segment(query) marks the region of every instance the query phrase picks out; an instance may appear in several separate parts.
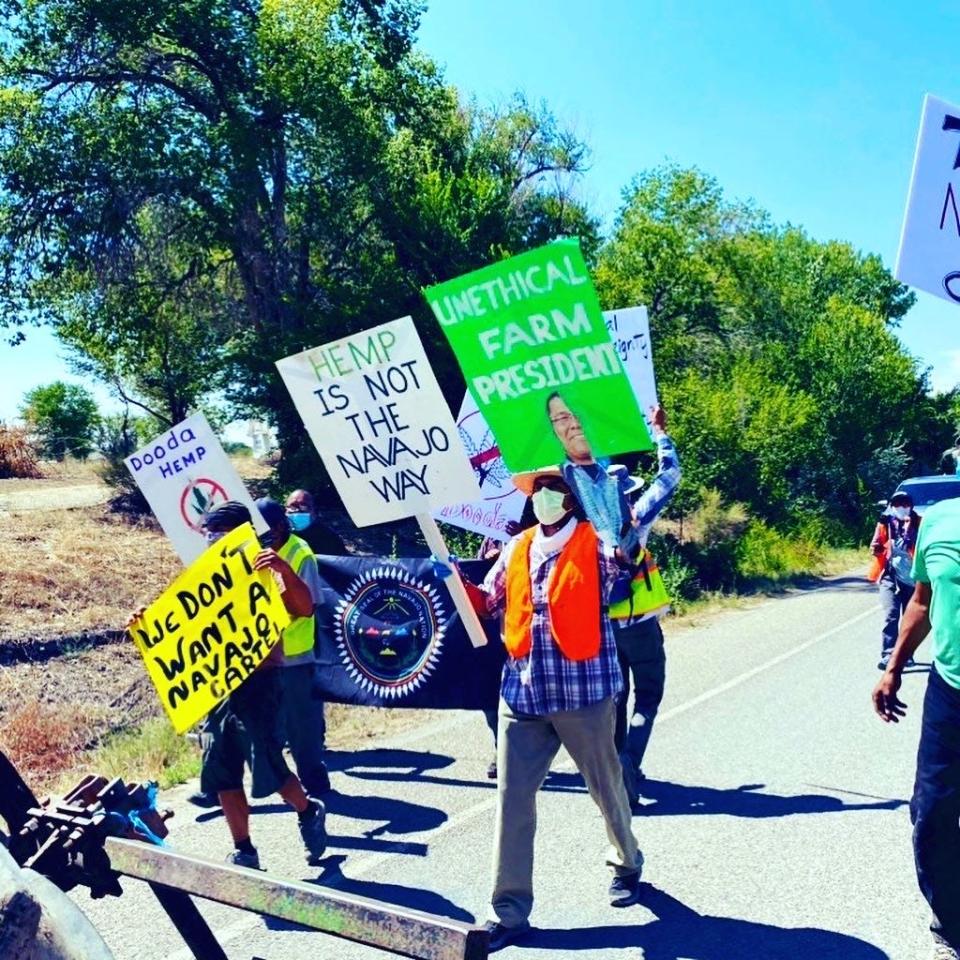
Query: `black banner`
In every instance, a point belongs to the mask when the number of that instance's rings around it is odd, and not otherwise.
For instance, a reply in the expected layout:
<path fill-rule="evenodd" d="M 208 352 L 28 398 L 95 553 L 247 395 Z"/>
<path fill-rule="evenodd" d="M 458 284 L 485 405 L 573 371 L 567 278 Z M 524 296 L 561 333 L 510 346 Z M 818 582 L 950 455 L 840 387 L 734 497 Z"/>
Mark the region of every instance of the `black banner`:
<path fill-rule="evenodd" d="M 317 560 L 324 597 L 318 613 L 317 674 L 318 694 L 325 700 L 351 704 L 416 708 L 496 709 L 505 650 L 500 638 L 498 621 L 482 620 L 489 641 L 479 649 L 472 645 L 443 580 L 435 575 L 431 560 L 317 556 Z M 480 584 L 490 561 L 466 561 L 460 564 L 466 578 Z"/>

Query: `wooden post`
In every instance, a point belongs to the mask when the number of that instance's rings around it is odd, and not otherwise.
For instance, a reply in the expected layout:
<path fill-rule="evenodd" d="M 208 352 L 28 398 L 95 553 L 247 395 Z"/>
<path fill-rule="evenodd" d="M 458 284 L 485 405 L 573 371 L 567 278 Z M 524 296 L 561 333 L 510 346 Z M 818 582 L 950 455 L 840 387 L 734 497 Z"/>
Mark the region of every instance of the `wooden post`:
<path fill-rule="evenodd" d="M 477 647 L 486 645 L 487 639 L 479 619 L 468 596 L 458 571 L 452 566 L 452 572 L 445 582 L 472 644 Z M 446 565 L 449 552 L 440 530 L 432 516 L 428 514 L 416 514 L 416 518 L 429 548 L 435 557 Z"/>

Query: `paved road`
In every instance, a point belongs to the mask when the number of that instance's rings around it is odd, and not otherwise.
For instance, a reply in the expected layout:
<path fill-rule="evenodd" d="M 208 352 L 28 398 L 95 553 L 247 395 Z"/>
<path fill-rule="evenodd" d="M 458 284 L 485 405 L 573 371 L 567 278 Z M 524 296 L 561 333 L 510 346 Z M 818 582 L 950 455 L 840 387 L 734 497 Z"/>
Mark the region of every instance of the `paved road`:
<path fill-rule="evenodd" d="M 55 481 L 48 483 L 38 482 L 24 489 L 18 480 L 17 486 L 11 487 L 0 484 L 0 515 L 7 512 L 19 513 L 37 510 L 56 510 L 86 507 L 106 502 L 112 494 L 111 489 L 103 483 L 78 483 Z"/>
<path fill-rule="evenodd" d="M 885 726 L 870 713 L 868 695 L 875 681 L 879 614 L 874 594 L 862 582 L 841 578 L 822 588 L 770 601 L 668 634 L 668 695 L 647 757 L 652 798 L 634 822 L 646 859 L 644 904 L 623 911 L 607 906 L 603 824 L 563 753 L 540 797 L 533 935 L 525 946 L 513 946 L 499 956 L 719 960 L 813 957 L 822 960 L 913 960 L 928 950 L 924 907 L 913 878 L 908 809 L 924 671 L 907 677 L 904 689 L 911 715 L 898 727 Z M 452 917 L 485 920 L 495 790 L 483 775 L 490 756 L 489 736 L 479 715 L 454 714 L 369 751 L 338 756 L 330 818 L 330 856 L 322 872 L 302 865 L 293 815 L 268 802 L 253 819 L 254 840 L 269 871 Z M 203 907 L 232 960 L 312 960 L 325 957 L 366 960 L 388 954 L 225 908 Z M 189 956 L 140 882 L 126 881 L 127 894 L 117 902 L 81 901 L 121 960 L 185 960 Z M 172 837 L 186 850 L 220 859 L 230 850 L 221 818 L 193 812 L 182 803 L 186 787 L 166 797 L 179 810 Z"/>

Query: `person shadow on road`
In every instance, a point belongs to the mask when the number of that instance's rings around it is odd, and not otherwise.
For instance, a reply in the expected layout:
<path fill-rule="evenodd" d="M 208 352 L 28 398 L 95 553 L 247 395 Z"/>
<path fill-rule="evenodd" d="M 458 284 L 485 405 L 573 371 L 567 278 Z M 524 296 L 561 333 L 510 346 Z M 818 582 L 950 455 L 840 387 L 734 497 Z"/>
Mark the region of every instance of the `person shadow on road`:
<path fill-rule="evenodd" d="M 839 797 L 813 793 L 786 796 L 761 792 L 765 784 L 746 784 L 727 789 L 644 779 L 642 786 L 642 798 L 634 809 L 645 816 L 696 815 L 724 815 L 751 818 L 765 818 L 807 814 L 846 812 L 862 810 L 894 810 L 909 804 L 905 799 L 866 797 L 857 802 L 848 802 Z M 586 789 L 579 774 L 550 774 L 544 788 L 548 791 L 580 792 Z"/>
<path fill-rule="evenodd" d="M 523 947 L 543 950 L 545 956 L 554 956 L 561 951 L 642 948 L 644 960 L 729 960 L 733 958 L 762 957 L 766 960 L 797 960 L 800 956 L 821 960 L 888 960 L 887 954 L 872 944 L 848 935 L 815 928 L 789 928 L 744 920 L 700 914 L 672 896 L 646 882 L 640 884 L 641 896 L 640 904 L 654 914 L 655 919 L 645 924 L 608 925 L 579 929 L 535 928 L 523 942 Z"/>

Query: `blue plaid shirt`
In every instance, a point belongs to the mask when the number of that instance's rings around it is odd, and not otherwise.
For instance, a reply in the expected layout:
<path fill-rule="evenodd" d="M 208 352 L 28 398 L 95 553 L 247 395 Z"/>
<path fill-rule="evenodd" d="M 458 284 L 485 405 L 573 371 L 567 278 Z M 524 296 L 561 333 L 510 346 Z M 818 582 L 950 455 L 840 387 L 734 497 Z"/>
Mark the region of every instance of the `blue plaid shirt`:
<path fill-rule="evenodd" d="M 597 611 L 601 632 L 601 646 L 597 657 L 582 661 L 573 661 L 565 658 L 553 639 L 549 623 L 548 590 L 551 575 L 562 550 L 550 555 L 537 567 L 531 566 L 531 598 L 533 605 L 531 649 L 527 656 L 520 658 L 507 657 L 502 674 L 501 695 L 515 713 L 540 716 L 560 711 L 580 709 L 620 693 L 623 687 L 611 622 L 606 613 L 606 599 L 619 569 L 612 552 L 599 541 L 598 552 L 601 586 L 601 605 Z M 491 614 L 502 613 L 506 600 L 507 568 L 520 539 L 516 536 L 508 543 L 485 579 L 483 587 Z M 526 673 L 529 682 L 524 682 L 521 675 Z"/>

